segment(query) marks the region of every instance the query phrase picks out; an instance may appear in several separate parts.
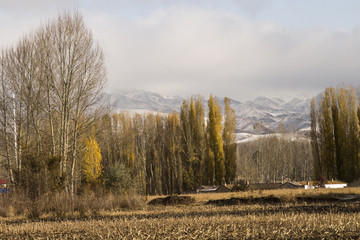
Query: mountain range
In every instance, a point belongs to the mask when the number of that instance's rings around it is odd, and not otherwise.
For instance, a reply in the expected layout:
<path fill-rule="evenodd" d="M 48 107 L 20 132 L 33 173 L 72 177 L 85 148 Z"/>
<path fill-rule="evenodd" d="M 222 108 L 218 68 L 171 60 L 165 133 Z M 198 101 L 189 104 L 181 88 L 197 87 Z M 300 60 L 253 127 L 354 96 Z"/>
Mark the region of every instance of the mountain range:
<path fill-rule="evenodd" d="M 241 102 L 231 98 L 231 106 L 235 111 L 237 122 L 236 132 L 255 133 L 259 134 L 276 132 L 280 124 L 288 130 L 293 130 L 308 129 L 310 125 L 309 107 L 310 99 L 305 97 L 295 97 L 287 98 L 275 97 L 271 98 L 267 97 L 257 97 L 256 100 Z M 154 112 L 169 113 L 175 111 L 179 111 L 184 98 L 178 96 L 166 97 L 156 93 L 138 90 L 129 90 L 111 93 L 111 99 L 116 111 L 120 111 L 124 110 L 132 112 Z M 224 109 L 223 97 L 217 97 L 220 106 Z M 203 98 L 205 107 L 207 104 L 207 99 Z"/>

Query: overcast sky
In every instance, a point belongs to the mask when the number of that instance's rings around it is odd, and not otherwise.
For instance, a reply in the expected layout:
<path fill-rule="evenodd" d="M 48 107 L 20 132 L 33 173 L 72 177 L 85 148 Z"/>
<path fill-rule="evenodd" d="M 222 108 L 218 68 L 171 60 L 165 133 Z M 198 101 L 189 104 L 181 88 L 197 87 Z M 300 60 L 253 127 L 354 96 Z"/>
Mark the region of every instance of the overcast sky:
<path fill-rule="evenodd" d="M 24 35 L 32 31 L 47 19 L 56 17 L 60 11 L 76 9 L 83 14 L 86 23 L 105 53 L 108 75 L 107 91 L 138 89 L 156 92 L 165 95 L 178 95 L 185 97 L 198 93 L 207 96 L 211 93 L 218 96 L 227 96 L 241 101 L 254 99 L 258 96 L 314 95 L 328 86 L 336 86 L 341 84 L 358 86 L 360 82 L 360 1 L 355 0 L 175 0 L 33 0 L 0 0 L 0 48 L 13 45 Z"/>

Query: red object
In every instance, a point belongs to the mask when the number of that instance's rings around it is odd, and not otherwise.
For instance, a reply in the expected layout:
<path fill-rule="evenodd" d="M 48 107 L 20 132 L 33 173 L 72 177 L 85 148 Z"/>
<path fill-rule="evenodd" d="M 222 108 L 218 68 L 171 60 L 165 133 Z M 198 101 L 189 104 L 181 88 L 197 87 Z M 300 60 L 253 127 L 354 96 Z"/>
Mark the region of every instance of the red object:
<path fill-rule="evenodd" d="M 5 184 L 6 184 L 6 180 L 2 179 L 0 179 L 0 185 Z"/>

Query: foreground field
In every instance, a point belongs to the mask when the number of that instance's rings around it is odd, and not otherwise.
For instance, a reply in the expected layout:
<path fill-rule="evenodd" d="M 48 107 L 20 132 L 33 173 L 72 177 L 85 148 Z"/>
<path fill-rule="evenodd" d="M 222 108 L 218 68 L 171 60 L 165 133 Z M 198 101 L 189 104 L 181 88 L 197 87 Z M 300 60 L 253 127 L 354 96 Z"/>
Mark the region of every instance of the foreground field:
<path fill-rule="evenodd" d="M 143 210 L 129 211 L 101 212 L 99 216 L 80 220 L 75 218 L 61 221 L 55 221 L 50 218 L 35 222 L 28 222 L 23 219 L 2 219 L 0 225 L 0 239 L 7 239 L 149 239 L 279 239 L 360 239 L 360 203 L 342 201 L 334 203 L 326 202 L 311 203 L 286 201 L 278 204 L 245 204 L 230 206 L 218 206 L 205 204 L 207 200 L 234 197 L 230 194 L 218 194 L 213 196 L 209 195 L 196 195 L 196 202 L 188 206 L 146 206 Z M 274 194 L 290 198 L 297 195 L 357 194 L 359 190 L 348 190 L 307 192 L 295 191 L 263 192 L 249 193 L 234 195 L 253 197 Z"/>

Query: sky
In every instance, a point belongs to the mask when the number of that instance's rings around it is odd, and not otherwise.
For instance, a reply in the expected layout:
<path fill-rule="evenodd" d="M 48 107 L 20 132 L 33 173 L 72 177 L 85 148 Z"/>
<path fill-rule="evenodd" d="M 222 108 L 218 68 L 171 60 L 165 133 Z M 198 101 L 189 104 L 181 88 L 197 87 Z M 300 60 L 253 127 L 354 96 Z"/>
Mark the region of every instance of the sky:
<path fill-rule="evenodd" d="M 251 100 L 259 96 L 275 97 L 304 96 L 314 96 L 329 86 L 350 85 L 358 87 L 360 78 L 360 1 L 355 0 L 181 0 L 5 0 L 0 0 L 0 48 L 5 49 L 16 44 L 21 37 L 32 32 L 43 23 L 64 11 L 78 11 L 83 15 L 86 25 L 92 32 L 105 54 L 108 75 L 107 92 L 137 89 L 155 92 L 167 96 L 177 95 L 185 98 L 197 93 L 207 97 L 210 93 L 222 97 L 226 96 L 240 101 Z"/>

